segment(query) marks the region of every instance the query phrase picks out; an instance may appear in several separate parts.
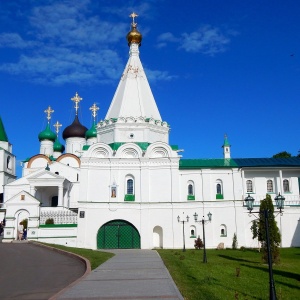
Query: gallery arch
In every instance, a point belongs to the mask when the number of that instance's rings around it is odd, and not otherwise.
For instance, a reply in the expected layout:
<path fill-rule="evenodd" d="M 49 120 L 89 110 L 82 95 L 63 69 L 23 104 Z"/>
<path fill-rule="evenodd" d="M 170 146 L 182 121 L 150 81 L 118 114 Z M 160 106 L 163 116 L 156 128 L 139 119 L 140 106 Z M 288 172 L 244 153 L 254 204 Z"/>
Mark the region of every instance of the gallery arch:
<path fill-rule="evenodd" d="M 134 225 L 124 220 L 114 220 L 104 224 L 104 225 L 99 228 L 97 235 L 97 248 L 100 249 L 140 249 L 140 235 L 138 231 Z"/>
<path fill-rule="evenodd" d="M 163 248 L 163 231 L 162 227 L 158 226 L 155 226 L 153 229 L 153 248 Z"/>

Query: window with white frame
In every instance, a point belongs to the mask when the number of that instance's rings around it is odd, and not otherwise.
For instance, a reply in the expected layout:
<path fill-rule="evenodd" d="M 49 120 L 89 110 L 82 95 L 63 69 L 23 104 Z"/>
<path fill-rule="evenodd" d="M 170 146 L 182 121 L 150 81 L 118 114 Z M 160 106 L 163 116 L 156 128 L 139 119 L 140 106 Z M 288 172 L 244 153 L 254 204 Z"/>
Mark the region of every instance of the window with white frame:
<path fill-rule="evenodd" d="M 252 180 L 248 180 L 247 179 L 246 184 L 247 193 L 252 193 L 253 191 L 253 184 Z"/>
<path fill-rule="evenodd" d="M 192 181 L 189 181 L 188 184 L 188 194 L 189 196 L 193 196 L 194 194 L 194 185 Z"/>
<path fill-rule="evenodd" d="M 129 195 L 133 195 L 134 193 L 134 179 L 131 177 L 127 177 L 126 182 L 126 193 Z"/>
<path fill-rule="evenodd" d="M 220 229 L 220 236 L 222 237 L 226 237 L 227 235 L 227 226 L 225 224 L 221 224 Z"/>
<path fill-rule="evenodd" d="M 289 180 L 288 179 L 284 179 L 283 182 L 283 191 L 286 192 L 290 192 Z"/>
<path fill-rule="evenodd" d="M 269 179 L 268 181 L 267 179 L 267 192 L 269 193 L 273 193 L 273 181 Z"/>
<path fill-rule="evenodd" d="M 190 226 L 190 237 L 194 237 L 192 238 L 196 237 L 196 227 L 194 226 Z"/>
<path fill-rule="evenodd" d="M 216 182 L 216 194 L 223 194 L 222 187 L 222 182 L 219 178 Z"/>

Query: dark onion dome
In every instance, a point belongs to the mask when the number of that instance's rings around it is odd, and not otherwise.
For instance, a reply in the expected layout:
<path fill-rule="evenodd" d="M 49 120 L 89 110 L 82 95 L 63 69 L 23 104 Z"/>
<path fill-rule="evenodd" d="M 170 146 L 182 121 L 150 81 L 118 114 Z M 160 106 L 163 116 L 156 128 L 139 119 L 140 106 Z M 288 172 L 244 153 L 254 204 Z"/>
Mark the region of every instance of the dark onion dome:
<path fill-rule="evenodd" d="M 50 140 L 54 142 L 56 138 L 56 134 L 52 131 L 51 132 L 50 125 L 48 122 L 46 129 L 44 131 L 40 132 L 38 136 L 39 140 L 39 141 L 46 140 Z"/>
<path fill-rule="evenodd" d="M 131 27 L 131 31 L 128 33 L 126 37 L 128 42 L 128 46 L 130 46 L 131 43 L 136 43 L 140 46 L 141 46 L 142 36 L 142 34 L 137 30 L 136 25 L 138 24 L 134 23 Z"/>
<path fill-rule="evenodd" d="M 62 145 L 59 141 L 57 137 L 54 143 L 53 148 L 54 152 L 58 152 L 63 153 L 65 149 L 64 145 Z"/>
<path fill-rule="evenodd" d="M 86 139 L 88 139 L 92 138 L 97 137 L 97 125 L 95 124 L 94 123 L 90 129 L 86 131 L 85 135 Z"/>
<path fill-rule="evenodd" d="M 80 137 L 85 138 L 85 134 L 88 129 L 80 123 L 77 114 L 72 124 L 65 128 L 63 132 L 63 139 L 65 140 L 68 138 L 76 137 Z"/>

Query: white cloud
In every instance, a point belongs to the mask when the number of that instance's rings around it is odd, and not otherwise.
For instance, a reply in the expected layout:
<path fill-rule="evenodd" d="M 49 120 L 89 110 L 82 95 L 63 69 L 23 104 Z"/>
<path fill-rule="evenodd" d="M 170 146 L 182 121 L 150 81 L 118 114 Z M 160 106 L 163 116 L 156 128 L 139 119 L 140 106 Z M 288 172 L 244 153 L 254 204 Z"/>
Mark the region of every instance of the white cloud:
<path fill-rule="evenodd" d="M 146 74 L 148 79 L 152 82 L 161 81 L 169 81 L 174 79 L 178 77 L 177 76 L 171 75 L 166 71 L 155 70 L 145 69 Z"/>
<path fill-rule="evenodd" d="M 193 32 L 189 33 L 183 33 L 180 38 L 175 37 L 172 33 L 168 32 L 161 34 L 158 38 L 158 48 L 165 47 L 169 43 L 176 43 L 179 45 L 179 49 L 183 49 L 187 52 L 197 52 L 212 56 L 218 53 L 226 51 L 227 47 L 230 42 L 230 36 L 239 34 L 234 31 L 227 31 L 226 36 L 219 28 L 208 25 L 204 25 L 197 30 Z M 234 34 L 231 33 L 234 32 Z"/>
<path fill-rule="evenodd" d="M 33 47 L 37 45 L 37 43 L 32 41 L 27 41 L 22 38 L 19 34 L 15 33 L 3 33 L 1 34 L 0 35 L 0 48 L 14 48 L 21 49 Z"/>

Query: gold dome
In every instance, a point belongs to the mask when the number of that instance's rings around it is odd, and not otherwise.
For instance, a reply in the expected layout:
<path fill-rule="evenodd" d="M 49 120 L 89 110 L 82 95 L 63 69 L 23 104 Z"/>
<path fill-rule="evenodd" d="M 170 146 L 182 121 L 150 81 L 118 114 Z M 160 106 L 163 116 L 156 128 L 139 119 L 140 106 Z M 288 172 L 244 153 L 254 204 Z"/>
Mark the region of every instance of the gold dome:
<path fill-rule="evenodd" d="M 132 45 L 130 44 L 133 43 L 137 43 L 140 47 L 141 45 L 142 37 L 141 33 L 137 30 L 136 25 L 137 24 L 132 24 L 132 28 L 130 32 L 128 33 L 126 37 L 128 42 L 128 46 Z"/>

